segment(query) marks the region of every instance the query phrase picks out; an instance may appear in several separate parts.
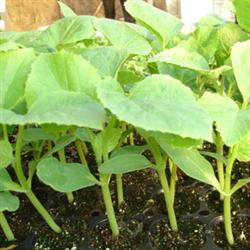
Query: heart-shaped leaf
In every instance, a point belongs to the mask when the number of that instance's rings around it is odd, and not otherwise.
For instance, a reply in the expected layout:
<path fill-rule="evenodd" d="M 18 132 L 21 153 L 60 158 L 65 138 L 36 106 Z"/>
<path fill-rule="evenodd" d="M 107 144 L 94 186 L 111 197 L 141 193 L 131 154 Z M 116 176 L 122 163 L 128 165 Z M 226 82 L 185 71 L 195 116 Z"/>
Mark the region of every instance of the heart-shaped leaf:
<path fill-rule="evenodd" d="M 99 129 L 101 130 L 104 122 L 105 114 L 103 107 L 96 99 L 96 86 L 100 80 L 100 78 L 95 69 L 91 64 L 78 55 L 74 55 L 67 52 L 59 52 L 54 54 L 48 54 L 40 56 L 34 64 L 29 78 L 26 85 L 26 98 L 28 105 L 29 111 L 25 122 L 41 124 L 48 123 L 54 123 L 60 125 L 69 125 L 84 126 Z"/>
<path fill-rule="evenodd" d="M 37 166 L 37 174 L 40 180 L 46 184 L 50 186 L 55 190 L 61 192 L 66 192 L 64 193 L 76 191 L 83 188 L 95 185 L 97 181 L 86 166 L 78 163 L 60 163 L 57 159 L 50 157 L 52 158 L 47 158 L 39 162 Z"/>
<path fill-rule="evenodd" d="M 154 7 L 151 5 L 143 1 L 133 0 L 128 0 L 125 4 L 126 9 L 140 24 L 144 26 L 155 34 L 161 42 L 163 46 L 164 46 L 182 29 L 183 24 L 180 19 L 176 18 L 176 17 L 171 15 L 166 12 Z"/>
<path fill-rule="evenodd" d="M 144 80 L 135 84 L 128 95 L 124 93 L 124 92 L 120 85 L 114 79 L 108 78 L 102 81 L 98 86 L 98 95 L 104 106 L 108 109 L 121 120 L 148 131 L 156 131 L 176 134 L 183 137 L 188 137 L 198 139 L 206 139 L 211 141 L 212 133 L 212 122 L 208 114 L 196 101 L 190 89 L 184 86 L 181 82 L 166 75 L 154 75 L 144 79 Z"/>
<path fill-rule="evenodd" d="M 11 178 L 6 169 L 0 169 L 0 192 L 5 191 L 9 191 L 24 192 L 24 191 L 17 183 L 13 182 Z"/>
<path fill-rule="evenodd" d="M 113 20 L 109 19 L 95 19 L 95 23 L 96 29 L 102 33 L 110 42 L 110 43 L 116 47 L 127 50 L 129 54 L 142 55 L 146 55 L 150 53 L 152 49 L 150 45 L 146 39 L 138 34 L 135 30 L 131 28 L 123 22 Z"/>
<path fill-rule="evenodd" d="M 81 41 L 85 39 L 89 39 L 93 37 L 95 33 L 95 31 L 92 23 L 93 17 L 89 16 L 77 16 L 75 17 L 66 17 L 55 22 L 42 32 L 39 37 L 40 43 L 45 44 L 45 45 L 55 49 L 60 45 L 64 45 L 74 43 Z"/>

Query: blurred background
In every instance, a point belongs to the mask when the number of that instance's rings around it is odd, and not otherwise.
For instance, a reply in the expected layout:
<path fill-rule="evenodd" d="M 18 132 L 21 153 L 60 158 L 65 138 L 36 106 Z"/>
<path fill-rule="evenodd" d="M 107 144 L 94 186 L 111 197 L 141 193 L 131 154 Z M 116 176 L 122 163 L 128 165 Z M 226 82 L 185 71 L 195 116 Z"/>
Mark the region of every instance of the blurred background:
<path fill-rule="evenodd" d="M 22 31 L 33 30 L 48 25 L 61 17 L 60 10 L 57 0 L 0 0 L 0 29 L 7 31 Z M 230 8 L 230 0 L 145 0 L 148 2 L 159 8 L 183 19 L 185 25 L 184 29 L 188 32 L 197 21 L 203 16 L 210 14 L 215 14 L 227 20 L 234 20 L 234 16 Z M 113 18 L 114 14 L 112 9 L 113 1 L 115 8 L 115 19 L 124 20 L 124 12 L 122 8 L 122 3 L 126 0 L 62 0 L 60 1 L 70 6 L 78 15 L 94 15 L 100 17 L 108 16 Z M 125 13 L 126 20 L 130 19 L 128 18 Z"/>

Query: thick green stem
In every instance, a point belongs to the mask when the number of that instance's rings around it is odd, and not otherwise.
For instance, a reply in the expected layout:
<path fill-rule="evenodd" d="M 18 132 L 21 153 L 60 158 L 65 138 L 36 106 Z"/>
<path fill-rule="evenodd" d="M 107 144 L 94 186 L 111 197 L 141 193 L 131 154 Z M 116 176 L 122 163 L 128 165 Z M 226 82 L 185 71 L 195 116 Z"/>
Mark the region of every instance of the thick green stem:
<path fill-rule="evenodd" d="M 171 166 L 171 171 L 170 186 L 170 191 L 172 199 L 172 205 L 174 205 L 175 193 L 176 182 L 177 176 L 177 167 L 173 162 L 173 161 L 169 159 L 169 163 Z"/>
<path fill-rule="evenodd" d="M 229 244 L 232 245 L 234 244 L 234 239 L 232 231 L 231 212 L 231 195 L 228 195 L 224 197 L 224 225 L 227 239 Z M 238 148 L 238 145 L 235 145 L 230 151 L 227 163 L 226 170 L 225 178 L 224 191 L 227 194 L 229 194 L 231 190 L 231 174 L 234 162 L 236 160 Z"/>
<path fill-rule="evenodd" d="M 131 146 L 135 145 L 134 144 L 134 135 L 133 131 L 129 133 L 129 141 Z"/>
<path fill-rule="evenodd" d="M 178 228 L 174 209 L 172 197 L 173 197 L 170 191 L 169 185 L 167 179 L 165 171 L 165 167 L 166 163 L 163 159 L 160 149 L 156 142 L 153 138 L 150 138 L 147 140 L 151 150 L 156 162 L 156 167 L 159 177 L 160 182 L 163 189 L 166 206 L 169 219 L 170 225 L 173 231 L 178 231 Z"/>
<path fill-rule="evenodd" d="M 118 204 L 118 206 L 121 206 L 124 201 L 123 189 L 122 174 L 117 174 L 116 177 L 117 194 Z"/>
<path fill-rule="evenodd" d="M 114 210 L 111 196 L 108 184 L 109 182 L 109 175 L 101 174 L 100 173 L 100 178 L 101 182 L 106 183 L 101 186 L 102 193 L 104 201 L 106 211 L 110 226 L 113 236 L 118 236 L 119 234 L 119 229 L 115 214 Z"/>
<path fill-rule="evenodd" d="M 22 187 L 23 188 L 27 190 L 26 195 L 29 199 L 33 205 L 48 224 L 54 231 L 58 233 L 62 231 L 61 230 L 60 227 L 56 224 L 48 212 L 42 205 L 35 195 L 34 194 L 30 189 L 29 185 L 23 172 L 21 160 L 21 150 L 24 127 L 23 126 L 19 126 L 19 127 L 16 144 L 15 155 L 16 160 L 14 168 L 15 172 L 20 183 Z"/>
<path fill-rule="evenodd" d="M 222 191 L 224 188 L 224 166 L 222 161 L 221 160 L 217 160 L 217 166 L 218 176 L 220 184 Z M 224 144 L 221 136 L 219 132 L 218 132 L 216 136 L 216 153 L 222 156 L 223 156 L 223 152 L 224 148 L 223 149 Z M 224 197 L 223 194 L 220 194 L 220 198 L 222 201 Z"/>
<path fill-rule="evenodd" d="M 61 232 L 61 228 L 56 224 L 48 212 L 43 206 L 32 191 L 31 190 L 25 194 L 27 195 L 27 196 L 33 205 L 40 214 L 51 228 L 53 230 L 58 233 L 59 233 Z"/>
<path fill-rule="evenodd" d="M 6 218 L 3 213 L 3 212 L 0 211 L 0 224 L 5 235 L 8 241 L 12 241 L 15 240 L 14 234 L 13 233 L 10 227 Z"/>
<path fill-rule="evenodd" d="M 59 151 L 58 152 L 59 158 L 62 163 L 66 163 L 66 158 L 64 148 Z M 74 199 L 73 193 L 71 192 L 67 193 L 66 192 L 67 199 L 69 203 L 73 203 Z"/>
<path fill-rule="evenodd" d="M 6 125 L 2 125 L 3 135 L 4 140 L 7 142 L 9 142 L 8 133 L 7 126 Z"/>
<path fill-rule="evenodd" d="M 173 204 L 172 197 L 169 187 L 165 171 L 165 169 L 158 169 L 157 171 L 159 176 L 160 182 L 163 189 L 165 200 L 166 205 L 169 219 L 170 225 L 173 231 L 178 231 L 178 228 L 175 213 Z"/>
<path fill-rule="evenodd" d="M 74 143 L 76 144 L 78 154 L 80 158 L 82 164 L 86 166 L 88 166 L 88 164 L 84 154 L 84 150 L 82 146 L 82 144 L 80 140 L 78 140 Z"/>

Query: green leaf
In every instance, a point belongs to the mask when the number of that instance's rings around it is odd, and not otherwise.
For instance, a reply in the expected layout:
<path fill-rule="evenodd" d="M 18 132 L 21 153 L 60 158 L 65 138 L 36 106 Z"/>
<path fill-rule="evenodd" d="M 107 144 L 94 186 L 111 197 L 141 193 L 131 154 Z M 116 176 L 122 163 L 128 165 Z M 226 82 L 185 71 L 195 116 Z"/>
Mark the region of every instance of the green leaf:
<path fill-rule="evenodd" d="M 131 28 L 123 22 L 113 20 L 109 19 L 95 19 L 95 23 L 96 29 L 104 35 L 110 42 L 110 43 L 116 47 L 127 50 L 129 54 L 142 55 L 146 55 L 150 53 L 152 49 L 150 45 L 146 39 L 138 34 L 135 30 Z"/>
<path fill-rule="evenodd" d="M 242 179 L 238 180 L 238 181 L 233 187 L 231 190 L 230 194 L 232 195 L 234 193 L 244 186 L 250 182 L 250 178 L 245 178 L 247 179 Z"/>
<path fill-rule="evenodd" d="M 203 151 L 199 151 L 201 155 L 202 154 L 204 156 L 208 156 L 213 158 L 224 163 L 226 166 L 227 162 L 227 159 L 223 156 L 220 154 L 215 153 L 213 152 Z"/>
<path fill-rule="evenodd" d="M 237 158 L 239 161 L 246 162 L 250 162 L 250 132 L 248 132 L 248 134 L 240 141 L 237 154 Z"/>
<path fill-rule="evenodd" d="M 24 192 L 24 191 L 17 183 L 13 182 L 9 174 L 6 169 L 0 169 L 0 192 L 5 191 L 9 191 Z"/>
<path fill-rule="evenodd" d="M 52 150 L 46 153 L 45 157 L 50 156 L 55 153 L 59 151 L 67 146 L 71 143 L 75 141 L 76 140 L 76 136 L 74 135 L 69 135 L 71 134 L 60 137 L 56 142 L 55 145 L 52 149 Z"/>
<path fill-rule="evenodd" d="M 128 145 L 126 146 L 124 146 L 113 151 L 111 155 L 111 158 L 117 156 L 131 154 L 142 154 L 145 150 L 149 149 L 148 145 L 142 146 L 138 146 L 132 145 L 134 146 Z"/>
<path fill-rule="evenodd" d="M 250 101 L 250 80 L 249 76 L 250 68 L 250 39 L 249 41 L 238 43 L 234 45 L 232 49 L 232 53 L 231 57 L 233 66 L 234 73 L 236 78 L 239 89 L 243 97 L 244 103 L 247 105 Z"/>
<path fill-rule="evenodd" d="M 165 144 L 163 149 L 181 170 L 189 176 L 193 178 L 213 186 L 219 191 L 221 191 L 219 182 L 218 181 L 215 175 L 213 168 L 209 162 L 203 157 L 202 157 L 198 151 L 193 149 L 177 148 L 173 148 L 169 145 Z"/>
<path fill-rule="evenodd" d="M 235 7 L 237 20 L 238 21 L 240 26 L 247 31 L 250 32 L 250 21 L 249 16 L 250 4 L 250 0 L 233 0 L 233 3 Z"/>
<path fill-rule="evenodd" d="M 165 144 L 170 145 L 174 148 L 176 147 L 191 148 L 197 147 L 201 146 L 203 141 L 201 140 L 197 140 L 189 138 L 183 138 L 177 135 L 169 134 L 167 133 L 153 132 L 149 134 L 154 137 L 158 144 L 159 144 L 163 149 Z"/>
<path fill-rule="evenodd" d="M 0 141 L 0 169 L 8 167 L 13 161 L 14 159 L 12 147 L 10 143 L 6 141 Z"/>
<path fill-rule="evenodd" d="M 100 78 L 95 68 L 80 56 L 65 52 L 57 52 L 59 53 L 41 55 L 32 66 L 32 71 L 26 84 L 26 98 L 28 105 L 29 112 L 26 118 L 26 123 L 35 123 L 39 124 L 50 123 L 54 123 L 60 125 L 69 125 L 84 126 L 99 129 L 101 129 L 104 121 L 105 113 L 103 107 L 96 99 L 96 86 L 100 80 Z"/>
<path fill-rule="evenodd" d="M 61 13 L 62 13 L 64 17 L 73 17 L 77 16 L 75 12 L 68 6 L 62 2 L 60 1 L 58 1 L 58 3 L 60 7 Z"/>
<path fill-rule="evenodd" d="M 86 166 L 78 163 L 61 163 L 56 159 L 51 157 L 43 160 L 38 163 L 37 168 L 37 174 L 40 180 L 51 187 L 55 190 L 61 192 L 71 192 L 75 191 L 91 186 L 95 185 L 97 181 Z"/>
<path fill-rule="evenodd" d="M 154 7 L 151 5 L 143 1 L 133 0 L 128 0 L 125 4 L 126 10 L 143 26 L 144 26 L 155 34 L 161 42 L 164 47 L 182 28 L 183 24 L 180 19 L 176 18 L 176 17 L 171 15 L 166 12 Z"/>
<path fill-rule="evenodd" d="M 82 54 L 82 56 L 92 64 L 97 70 L 100 76 L 104 77 L 107 76 L 113 77 L 115 78 L 121 66 L 126 60 L 128 56 L 127 50 L 123 49 L 120 49 L 112 46 L 104 47 L 106 46 L 101 46 L 101 47 L 86 49 Z"/>
<path fill-rule="evenodd" d="M 97 148 L 98 148 L 99 152 L 103 152 L 103 148 L 106 147 L 107 147 L 107 151 L 110 152 L 118 145 L 120 138 L 122 134 L 122 129 L 120 128 L 108 128 L 102 131 L 103 132 L 98 133 L 95 139 L 95 143 Z"/>
<path fill-rule="evenodd" d="M 66 17 L 55 22 L 40 34 L 39 39 L 41 43 L 45 45 L 55 49 L 59 46 L 65 45 L 78 42 L 86 39 L 90 39 L 94 36 L 95 32 L 94 28 L 92 23 L 93 17 L 89 16 L 77 16 L 75 17 Z"/>
<path fill-rule="evenodd" d="M 152 58 L 149 59 L 149 62 L 162 62 L 174 65 L 176 65 L 183 68 L 188 69 L 195 71 L 201 72 L 202 73 L 207 71 L 210 69 L 208 63 L 205 58 L 196 52 L 191 52 L 183 48 L 173 48 L 164 51 L 156 55 Z"/>
<path fill-rule="evenodd" d="M 165 75 L 154 75 L 144 79 L 144 80 L 135 84 L 128 95 L 126 95 L 120 85 L 114 79 L 108 78 L 104 80 L 99 84 L 97 89 L 98 95 L 104 106 L 108 109 L 121 120 L 148 131 L 156 131 L 176 134 L 185 137 L 189 137 L 197 139 L 206 139 L 211 142 L 212 130 L 212 122 L 208 114 L 196 101 L 190 89 L 186 87 L 179 81 Z"/>
<path fill-rule="evenodd" d="M 13 195 L 9 192 L 0 192 L 0 210 L 1 212 L 6 211 L 14 212 L 15 211 L 19 208 L 20 203 L 18 197 L 17 197 Z"/>
<path fill-rule="evenodd" d="M 203 105 L 208 111 L 211 117 L 216 124 L 217 131 L 219 131 L 226 145 L 231 146 L 240 142 L 241 139 L 249 132 L 250 128 L 250 108 L 244 110 L 240 110 L 237 104 L 233 100 L 228 97 L 223 97 L 218 94 L 206 92 L 200 100 L 201 105 Z"/>
<path fill-rule="evenodd" d="M 139 154 L 121 154 L 123 155 L 118 155 L 111 158 L 107 161 L 106 161 L 100 166 L 98 170 L 102 173 L 116 174 L 120 174 L 127 173 L 147 168 L 152 166 L 151 162 L 147 160 L 147 158 Z"/>
<path fill-rule="evenodd" d="M 35 141 L 40 141 L 47 140 L 54 141 L 56 140 L 56 136 L 51 133 L 45 131 L 44 129 L 40 128 L 28 128 L 24 130 L 23 136 L 23 140 L 26 141 L 30 142 Z"/>
<path fill-rule="evenodd" d="M 24 99 L 25 83 L 31 68 L 31 64 L 35 59 L 34 51 L 31 49 L 20 49 L 12 51 L 4 52 L 0 52 L 0 85 L 1 93 L 0 104 L 0 108 L 3 108 L 9 110 L 13 109 L 19 105 Z"/>

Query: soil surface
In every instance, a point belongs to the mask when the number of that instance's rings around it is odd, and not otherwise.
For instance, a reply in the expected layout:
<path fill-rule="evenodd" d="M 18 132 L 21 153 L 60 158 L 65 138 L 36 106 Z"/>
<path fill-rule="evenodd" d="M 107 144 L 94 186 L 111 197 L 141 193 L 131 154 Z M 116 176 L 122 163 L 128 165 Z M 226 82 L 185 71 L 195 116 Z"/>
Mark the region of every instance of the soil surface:
<path fill-rule="evenodd" d="M 205 242 L 205 226 L 201 222 L 193 220 L 193 221 L 178 221 L 179 232 L 173 232 L 170 228 L 166 220 L 162 220 L 157 223 L 154 222 L 151 226 L 150 235 L 149 235 L 151 242 L 152 246 L 159 250 L 176 249 L 201 249 Z"/>
<path fill-rule="evenodd" d="M 232 225 L 234 238 L 235 238 L 235 244 L 232 246 L 228 245 L 225 235 L 224 230 L 224 225 L 222 221 L 219 222 L 214 225 L 212 229 L 213 231 L 213 239 L 215 244 L 219 247 L 223 249 L 247 250 L 249 250 L 250 248 L 250 218 L 244 217 L 235 217 L 234 216 Z"/>

